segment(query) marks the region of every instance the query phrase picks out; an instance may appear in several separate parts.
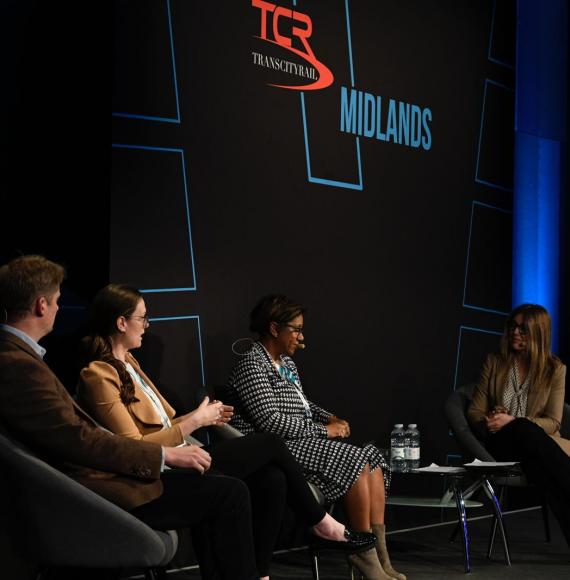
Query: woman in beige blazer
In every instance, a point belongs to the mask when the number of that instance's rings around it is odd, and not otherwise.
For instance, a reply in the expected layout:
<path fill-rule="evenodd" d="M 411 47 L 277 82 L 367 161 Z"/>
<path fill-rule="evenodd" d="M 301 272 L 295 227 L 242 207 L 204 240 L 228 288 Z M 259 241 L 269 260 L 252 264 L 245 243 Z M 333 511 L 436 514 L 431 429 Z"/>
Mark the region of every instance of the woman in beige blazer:
<path fill-rule="evenodd" d="M 134 371 L 134 376 L 138 375 L 160 404 L 171 425 L 165 425 L 157 406 L 144 390 L 140 381 L 132 379 L 133 387 L 133 396 L 125 402 L 126 396 L 122 392 L 123 381 L 119 374 L 119 370 L 108 362 L 94 360 L 81 370 L 78 391 L 78 402 L 85 408 L 89 409 L 98 421 L 116 434 L 130 438 L 151 441 L 167 446 L 183 445 L 191 432 L 201 427 L 216 424 L 224 424 L 227 420 L 230 408 L 217 401 L 210 403 L 207 396 L 197 409 L 185 415 L 175 418 L 175 411 L 162 396 L 154 384 L 143 371 L 133 355 L 128 351 L 125 355 L 125 368 L 128 364 Z"/>
<path fill-rule="evenodd" d="M 547 500 L 560 524 L 570 546 L 570 441 L 560 438 L 560 425 L 563 413 L 566 367 L 551 351 L 551 322 L 547 311 L 541 305 L 523 304 L 515 309 L 507 318 L 504 334 L 501 339 L 500 352 L 488 356 L 484 366 L 468 412 L 468 418 L 473 428 L 484 442 L 490 453 L 498 460 L 520 460 L 522 468 L 529 480 L 534 482 L 545 492 Z"/>
<path fill-rule="evenodd" d="M 234 411 L 217 400 L 210 404 L 207 396 L 196 410 L 178 417 L 129 351 L 140 346 L 149 321 L 141 292 L 129 286 L 111 284 L 100 291 L 95 298 L 91 310 L 91 335 L 86 339 L 87 365 L 81 371 L 77 398 L 102 425 L 118 435 L 155 442 L 167 446 L 183 445 L 193 431 L 202 426 L 226 423 Z M 296 461 L 280 438 L 271 434 L 255 434 L 228 440 L 206 448 L 212 457 L 212 467 L 226 474 L 241 478 L 248 484 L 252 501 L 252 521 L 258 571 L 263 579 L 268 579 L 270 560 L 281 524 L 286 502 L 312 527 L 314 533 L 329 547 L 350 551 L 370 548 L 375 539 L 374 534 L 352 532 L 334 519 L 317 503 Z"/>

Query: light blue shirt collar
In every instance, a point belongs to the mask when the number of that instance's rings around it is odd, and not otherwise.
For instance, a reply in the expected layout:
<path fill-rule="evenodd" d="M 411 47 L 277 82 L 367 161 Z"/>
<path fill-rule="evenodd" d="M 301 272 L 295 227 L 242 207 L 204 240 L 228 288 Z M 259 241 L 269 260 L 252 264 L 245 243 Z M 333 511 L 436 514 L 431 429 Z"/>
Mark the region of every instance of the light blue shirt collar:
<path fill-rule="evenodd" d="M 7 324 L 0 324 L 0 329 L 1 329 L 14 335 L 19 338 L 31 347 L 38 356 L 43 359 L 43 358 L 46 353 L 46 349 L 41 346 L 34 340 L 22 331 L 14 327 Z"/>

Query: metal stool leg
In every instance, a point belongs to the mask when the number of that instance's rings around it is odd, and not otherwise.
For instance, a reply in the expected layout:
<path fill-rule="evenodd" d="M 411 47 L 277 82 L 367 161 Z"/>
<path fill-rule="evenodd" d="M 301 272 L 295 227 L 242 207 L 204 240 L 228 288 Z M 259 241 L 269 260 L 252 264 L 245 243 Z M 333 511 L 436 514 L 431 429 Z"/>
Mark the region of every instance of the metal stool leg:
<path fill-rule="evenodd" d="M 453 531 L 449 539 L 450 544 L 451 543 L 455 543 L 457 536 L 461 528 L 460 522 L 458 521 L 454 527 Z"/>
<path fill-rule="evenodd" d="M 464 556 L 465 573 L 469 573 L 471 569 L 470 563 L 469 542 L 465 504 L 461 489 L 455 478 L 452 478 L 452 485 L 456 501 L 459 517 L 459 524 L 463 533 L 462 534 L 462 540 Z"/>
<path fill-rule="evenodd" d="M 483 482 L 483 488 L 487 496 L 490 500 L 495 514 L 495 518 L 494 527 L 497 523 L 502 537 L 505 557 L 508 566 L 511 566 L 511 562 L 509 548 L 502 515 L 501 506 L 489 481 L 486 477 Z M 492 543 L 489 547 L 488 557 L 490 558 L 492 547 Z M 493 540 L 494 542 L 494 535 Z"/>
<path fill-rule="evenodd" d="M 495 512 L 492 521 L 491 526 L 488 543 L 488 547 L 487 558 L 491 559 L 494 547 L 496 535 L 497 525 L 497 516 Z M 501 486 L 498 499 L 500 506 L 504 505 L 505 490 L 505 486 Z"/>
<path fill-rule="evenodd" d="M 467 488 L 462 492 L 463 498 L 468 499 L 473 495 L 478 492 L 484 482 L 481 477 Z M 461 523 L 462 522 L 458 521 L 454 528 L 449 540 L 450 543 L 455 543 L 458 534 L 461 529 Z"/>

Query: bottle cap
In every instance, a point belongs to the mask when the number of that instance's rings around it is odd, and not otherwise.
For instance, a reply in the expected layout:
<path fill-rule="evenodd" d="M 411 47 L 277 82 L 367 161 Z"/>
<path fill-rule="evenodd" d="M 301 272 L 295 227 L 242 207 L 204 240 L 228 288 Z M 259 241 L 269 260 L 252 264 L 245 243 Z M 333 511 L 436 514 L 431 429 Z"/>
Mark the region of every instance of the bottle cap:
<path fill-rule="evenodd" d="M 417 428 L 417 424 L 409 424 L 408 427 L 409 428 L 413 429 Z"/>
<path fill-rule="evenodd" d="M 395 424 L 394 427 L 397 428 L 403 428 L 404 425 L 402 424 Z"/>

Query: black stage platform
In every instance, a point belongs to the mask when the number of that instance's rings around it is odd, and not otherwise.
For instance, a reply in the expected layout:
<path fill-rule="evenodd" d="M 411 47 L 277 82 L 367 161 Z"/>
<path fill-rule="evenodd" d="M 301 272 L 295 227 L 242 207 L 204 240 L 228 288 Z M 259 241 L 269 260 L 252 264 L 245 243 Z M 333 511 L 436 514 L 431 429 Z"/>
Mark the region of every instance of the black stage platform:
<path fill-rule="evenodd" d="M 536 580 L 544 578 L 566 580 L 570 577 L 570 551 L 553 517 L 551 523 L 552 538 L 550 543 L 545 543 L 541 513 L 538 508 L 510 513 L 506 517 L 513 564 L 510 568 L 505 565 L 501 545 L 497 542 L 492 560 L 487 560 L 486 553 L 488 533 L 491 520 L 486 517 L 470 520 L 469 525 L 471 545 L 472 571 L 469 575 L 464 574 L 462 549 L 459 539 L 453 545 L 449 540 L 453 527 L 452 523 L 438 524 L 417 529 L 400 530 L 389 535 L 389 547 L 395 567 L 407 575 L 410 580 L 459 580 L 473 577 L 489 580 Z M 306 548 L 291 551 L 275 553 L 271 580 L 308 580 L 312 578 Z M 328 553 L 321 557 L 321 580 L 346 580 L 350 578 L 348 568 L 342 556 Z M 197 569 L 169 571 L 168 578 L 174 580 L 192 580 L 201 578 Z"/>

